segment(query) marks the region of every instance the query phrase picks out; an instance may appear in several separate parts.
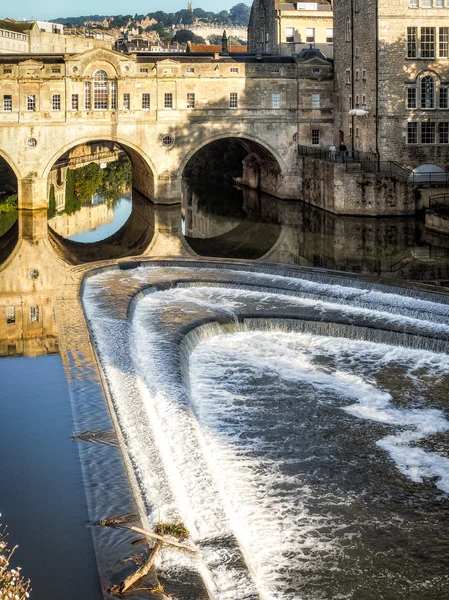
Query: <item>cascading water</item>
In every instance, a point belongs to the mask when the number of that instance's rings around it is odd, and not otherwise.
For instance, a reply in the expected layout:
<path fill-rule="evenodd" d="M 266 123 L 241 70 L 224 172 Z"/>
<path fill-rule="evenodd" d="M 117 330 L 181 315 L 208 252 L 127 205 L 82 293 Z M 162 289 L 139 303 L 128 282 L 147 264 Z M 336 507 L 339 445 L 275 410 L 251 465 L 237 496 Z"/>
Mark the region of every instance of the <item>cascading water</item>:
<path fill-rule="evenodd" d="M 445 401 L 449 388 L 449 306 L 443 298 L 418 291 L 415 299 L 405 292 L 362 283 L 302 272 L 289 276 L 233 269 L 182 267 L 145 266 L 131 272 L 107 271 L 85 280 L 83 301 L 109 391 L 147 511 L 149 525 L 162 521 L 184 521 L 201 553 L 197 560 L 169 550 L 158 567 L 166 576 L 181 580 L 194 570 L 201 574 L 211 597 L 221 599 L 312 600 L 326 598 L 442 598 L 445 592 L 449 538 L 445 524 L 449 487 L 449 457 L 439 448 L 449 429 Z"/>

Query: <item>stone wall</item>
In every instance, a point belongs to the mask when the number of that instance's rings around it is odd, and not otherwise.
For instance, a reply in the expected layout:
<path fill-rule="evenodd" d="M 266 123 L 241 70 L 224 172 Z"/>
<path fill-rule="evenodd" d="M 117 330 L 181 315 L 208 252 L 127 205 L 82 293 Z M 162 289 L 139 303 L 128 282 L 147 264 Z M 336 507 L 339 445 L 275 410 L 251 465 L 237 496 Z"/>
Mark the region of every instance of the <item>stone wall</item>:
<path fill-rule="evenodd" d="M 300 161 L 300 170 L 302 174 L 302 181 L 300 198 L 312 205 L 337 214 L 372 216 L 388 216 L 414 214 L 415 210 L 415 198 L 413 186 L 384 175 L 367 173 L 358 173 L 347 172 L 345 164 L 341 164 L 303 157 Z"/>

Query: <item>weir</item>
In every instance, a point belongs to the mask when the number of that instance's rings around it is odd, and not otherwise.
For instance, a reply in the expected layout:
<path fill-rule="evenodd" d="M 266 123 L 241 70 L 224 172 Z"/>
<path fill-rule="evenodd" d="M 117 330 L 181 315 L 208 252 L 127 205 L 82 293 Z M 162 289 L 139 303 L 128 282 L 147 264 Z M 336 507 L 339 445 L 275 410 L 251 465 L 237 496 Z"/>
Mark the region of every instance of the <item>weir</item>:
<path fill-rule="evenodd" d="M 381 551 L 374 559 L 364 541 L 376 528 L 377 503 L 359 495 L 362 488 L 377 496 L 376 479 L 381 478 L 388 492 L 412 494 L 421 511 L 449 491 L 449 459 L 432 450 L 432 438 L 449 430 L 440 399 L 429 405 L 430 396 L 442 399 L 446 383 L 440 376 L 448 370 L 449 309 L 447 296 L 381 285 L 329 273 L 190 260 L 141 262 L 139 267 L 124 272 L 106 267 L 88 274 L 83 287 L 83 301 L 110 400 L 137 481 L 144 522 L 183 521 L 201 554 L 196 560 L 167 552 L 157 570 L 168 581 L 175 570 L 189 582 L 196 571 L 212 598 L 291 598 L 326 593 L 336 584 L 324 574 L 330 568 L 336 569 L 338 590 L 345 594 L 360 575 L 343 565 L 350 547 L 362 565 L 368 560 L 375 570 L 389 571 L 389 587 L 381 590 L 389 598 L 396 598 L 402 584 L 382 558 Z M 403 567 L 412 581 L 410 590 L 418 589 L 427 567 L 409 553 Z M 405 534 L 411 547 L 425 539 L 417 514 L 410 510 Z M 325 437 L 317 429 L 304 447 L 304 425 L 318 417 Z M 338 527 L 348 519 L 353 510 L 351 545 Z M 393 517 L 397 509 L 388 503 L 388 526 L 393 536 L 400 534 Z M 347 451 L 355 442 L 359 452 L 348 461 Z M 360 477 L 369 462 L 374 477 Z M 443 579 L 434 579 L 434 590 L 440 589 Z M 340 441 L 329 446 L 328 435 Z M 352 476 L 358 483 L 347 487 Z M 312 474 L 321 470 L 323 480 Z"/>

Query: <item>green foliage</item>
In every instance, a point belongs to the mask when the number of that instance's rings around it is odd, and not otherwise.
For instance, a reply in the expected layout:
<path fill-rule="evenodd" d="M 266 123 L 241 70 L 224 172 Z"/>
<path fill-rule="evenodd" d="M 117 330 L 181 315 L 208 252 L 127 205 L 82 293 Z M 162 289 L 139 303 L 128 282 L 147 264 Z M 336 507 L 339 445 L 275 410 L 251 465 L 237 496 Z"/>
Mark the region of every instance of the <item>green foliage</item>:
<path fill-rule="evenodd" d="M 192 31 L 184 29 L 180 29 L 182 30 L 178 30 L 173 38 L 173 42 L 183 43 L 187 43 L 189 41 L 194 43 L 203 44 L 206 42 L 202 37 L 195 35 Z"/>
<path fill-rule="evenodd" d="M 159 523 L 155 529 L 155 533 L 162 536 L 170 535 L 176 538 L 180 541 L 187 539 L 190 535 L 188 529 L 181 523 Z"/>
<path fill-rule="evenodd" d="M 18 212 L 17 207 L 17 195 L 11 195 L 0 201 L 0 236 L 6 233 L 13 226 L 17 219 Z"/>
<path fill-rule="evenodd" d="M 76 212 L 81 206 L 81 202 L 78 200 L 75 189 L 75 171 L 68 168 L 66 177 L 65 196 L 65 212 L 70 215 Z"/>
<path fill-rule="evenodd" d="M 126 158 L 112 163 L 109 163 L 104 171 L 104 175 L 103 180 L 97 191 L 105 199 L 109 206 L 113 207 L 122 196 L 124 192 L 130 189 L 132 184 L 132 169 L 130 161 Z"/>
<path fill-rule="evenodd" d="M 53 184 L 51 184 L 49 194 L 49 198 L 47 214 L 48 218 L 49 219 L 53 218 L 56 214 L 56 206 L 55 193 L 55 189 Z"/>
<path fill-rule="evenodd" d="M 104 174 L 99 164 L 93 162 L 75 170 L 75 190 L 77 198 L 82 202 L 91 200 L 103 182 Z"/>
<path fill-rule="evenodd" d="M 237 25 L 248 25 L 250 16 L 250 8 L 247 4 L 239 3 L 231 8 L 229 12 L 230 18 L 232 22 Z"/>

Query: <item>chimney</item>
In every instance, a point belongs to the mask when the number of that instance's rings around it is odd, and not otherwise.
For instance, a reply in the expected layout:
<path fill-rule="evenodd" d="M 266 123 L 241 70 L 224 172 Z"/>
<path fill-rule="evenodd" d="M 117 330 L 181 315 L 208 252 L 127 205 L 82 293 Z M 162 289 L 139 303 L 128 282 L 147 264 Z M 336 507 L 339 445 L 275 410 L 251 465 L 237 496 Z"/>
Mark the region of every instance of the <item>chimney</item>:
<path fill-rule="evenodd" d="M 227 55 L 229 54 L 228 45 L 228 40 L 226 32 L 226 30 L 223 31 L 222 44 L 222 50 L 221 54 L 223 55 Z"/>

